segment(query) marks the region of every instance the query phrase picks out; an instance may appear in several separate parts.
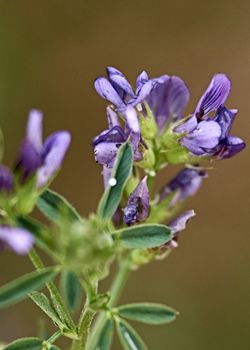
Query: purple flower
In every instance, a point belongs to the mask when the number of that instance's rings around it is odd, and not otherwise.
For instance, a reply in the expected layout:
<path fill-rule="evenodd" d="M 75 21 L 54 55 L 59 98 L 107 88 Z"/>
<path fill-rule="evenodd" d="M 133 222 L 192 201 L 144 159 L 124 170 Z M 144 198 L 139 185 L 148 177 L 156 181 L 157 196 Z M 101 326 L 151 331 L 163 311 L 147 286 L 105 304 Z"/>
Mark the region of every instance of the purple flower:
<path fill-rule="evenodd" d="M 149 192 L 147 184 L 147 177 L 144 177 L 134 190 L 130 195 L 128 199 L 126 207 L 124 209 L 124 222 L 126 225 L 130 225 L 139 222 L 143 221 L 148 217 L 149 211 Z"/>
<path fill-rule="evenodd" d="M 102 77 L 97 78 L 94 83 L 95 88 L 98 94 L 103 98 L 107 100 L 113 104 L 122 115 L 126 110 L 127 106 L 135 107 L 139 104 L 143 102 L 149 94 L 157 82 L 157 79 L 148 79 L 146 72 L 143 71 L 137 78 L 136 85 L 136 91 L 134 92 L 130 84 L 124 75 L 120 71 L 115 68 L 111 67 L 106 68 L 108 78 Z"/>
<path fill-rule="evenodd" d="M 10 170 L 6 167 L 2 165 L 0 165 L 0 192 L 10 192 L 12 191 L 14 187 L 14 183 L 13 176 Z"/>
<path fill-rule="evenodd" d="M 191 196 L 194 196 L 199 189 L 202 183 L 203 179 L 207 177 L 207 172 L 199 169 L 191 168 L 184 168 L 178 173 L 176 177 L 171 180 L 166 186 L 164 186 L 160 192 L 160 196 L 159 201 L 162 201 L 172 193 L 176 192 L 170 204 L 172 206 L 176 205 L 176 203 L 181 202 Z"/>
<path fill-rule="evenodd" d="M 44 186 L 56 172 L 60 167 L 63 161 L 66 152 L 69 146 L 71 138 L 69 133 L 66 131 L 59 131 L 52 134 L 43 143 L 42 138 L 42 119 L 43 117 L 41 112 L 37 110 L 31 110 L 29 114 L 25 140 L 21 148 L 16 168 L 21 172 L 24 182 L 30 175 L 37 174 L 37 187 L 40 188 Z"/>
<path fill-rule="evenodd" d="M 228 158 L 239 152 L 245 147 L 245 143 L 240 139 L 229 135 L 231 128 L 237 112 L 236 110 L 229 110 L 224 107 L 224 104 L 229 94 L 231 87 L 231 83 L 225 74 L 216 74 L 212 79 L 207 89 L 197 104 L 194 114 L 186 121 L 175 128 L 175 132 L 180 133 L 186 133 L 186 135 L 180 139 L 180 144 L 197 156 L 216 156 L 220 158 Z M 211 117 L 211 113 L 215 113 L 215 117 Z"/>
<path fill-rule="evenodd" d="M 157 125 L 158 125 L 159 131 L 163 130 L 170 117 L 172 116 L 174 122 L 183 118 L 183 113 L 186 106 L 189 100 L 190 95 L 187 87 L 182 79 L 176 76 L 168 77 L 170 76 L 165 76 L 162 78 L 162 82 L 158 82 L 151 92 L 147 98 L 147 102 L 155 117 Z"/>
<path fill-rule="evenodd" d="M 177 241 L 178 237 L 178 233 L 184 230 L 185 229 L 187 224 L 190 220 L 190 219 L 196 215 L 194 211 L 192 210 L 190 210 L 183 213 L 169 223 L 168 226 L 171 230 L 171 232 L 173 235 L 174 236 L 172 240 L 163 245 L 162 248 L 166 248 L 171 249 L 178 247 L 178 243 Z"/>
<path fill-rule="evenodd" d="M 0 225 L 0 247 L 3 248 L 6 246 L 15 252 L 20 255 L 24 255 L 27 254 L 32 247 L 34 243 L 34 239 L 32 234 L 24 229 L 15 227 L 11 227 L 6 225 Z"/>

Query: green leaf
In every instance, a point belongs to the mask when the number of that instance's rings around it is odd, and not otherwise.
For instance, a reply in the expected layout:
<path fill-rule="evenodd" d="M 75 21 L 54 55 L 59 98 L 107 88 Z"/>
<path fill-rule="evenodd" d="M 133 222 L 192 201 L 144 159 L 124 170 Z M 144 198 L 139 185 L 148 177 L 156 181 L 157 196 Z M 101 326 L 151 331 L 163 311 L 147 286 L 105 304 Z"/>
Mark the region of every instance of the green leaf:
<path fill-rule="evenodd" d="M 98 338 L 95 344 L 95 349 L 102 350 L 108 350 L 110 349 L 113 337 L 113 322 L 109 317 L 105 322 Z"/>
<path fill-rule="evenodd" d="M 178 313 L 173 309 L 164 305 L 155 303 L 135 303 L 133 304 L 124 305 L 118 308 L 118 312 L 119 316 L 149 324 L 153 324 L 155 325 L 160 324 L 169 323 L 175 320 Z"/>
<path fill-rule="evenodd" d="M 70 310 L 74 311 L 79 305 L 81 301 L 82 293 L 82 288 L 80 283 L 76 275 L 73 271 L 63 271 L 62 273 L 60 287 L 63 296 L 66 304 L 68 306 Z"/>
<path fill-rule="evenodd" d="M 0 309 L 10 305 L 14 304 L 27 297 L 29 293 L 39 288 L 43 287 L 43 285 L 50 281 L 54 278 L 58 271 L 55 267 L 51 267 L 47 268 L 41 269 L 40 270 L 32 272 L 21 277 L 5 285 L 0 288 Z"/>
<path fill-rule="evenodd" d="M 117 323 L 117 330 L 120 341 L 122 345 L 125 350 L 146 350 L 147 348 L 143 341 L 137 333 L 128 323 L 123 320 L 119 320 Z"/>
<path fill-rule="evenodd" d="M 54 345 L 50 345 L 48 349 L 51 350 L 61 350 L 58 346 Z"/>
<path fill-rule="evenodd" d="M 60 223 L 61 219 L 66 217 L 67 218 L 71 221 L 81 221 L 81 217 L 80 215 L 64 197 L 55 192 L 48 189 L 47 188 L 40 196 L 37 202 L 37 205 L 41 212 L 48 218 L 52 221 L 56 223 Z"/>
<path fill-rule="evenodd" d="M 29 338 L 24 338 L 13 341 L 13 342 L 6 346 L 3 350 L 41 350 L 43 344 L 43 340 L 38 338 L 31 337 Z"/>
<path fill-rule="evenodd" d="M 111 219 L 116 210 L 120 202 L 123 192 L 125 186 L 131 174 L 133 162 L 133 154 L 131 146 L 127 141 L 120 148 L 117 155 L 114 167 L 113 168 L 111 177 L 116 180 L 116 186 L 108 186 L 102 197 L 98 207 L 98 215 L 106 219 Z"/>
<path fill-rule="evenodd" d="M 60 319 L 56 312 L 51 305 L 49 300 L 45 294 L 35 291 L 31 293 L 30 292 L 29 296 L 37 306 L 39 306 L 43 312 L 49 316 L 59 327 L 61 326 L 65 326 Z"/>
<path fill-rule="evenodd" d="M 158 224 L 142 224 L 144 225 L 139 225 L 119 230 L 113 233 L 112 236 L 114 240 L 119 241 L 124 248 L 133 249 L 137 249 L 150 248 L 157 247 L 171 240 L 173 236 L 172 236 L 171 231 L 167 226 Z"/>

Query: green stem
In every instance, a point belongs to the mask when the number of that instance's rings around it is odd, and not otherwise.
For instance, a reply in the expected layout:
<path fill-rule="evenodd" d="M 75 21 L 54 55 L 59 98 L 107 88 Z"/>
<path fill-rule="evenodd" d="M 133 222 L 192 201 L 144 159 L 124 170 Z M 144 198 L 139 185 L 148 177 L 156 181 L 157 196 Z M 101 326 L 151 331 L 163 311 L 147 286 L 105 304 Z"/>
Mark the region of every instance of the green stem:
<path fill-rule="evenodd" d="M 81 314 L 78 326 L 78 333 L 79 337 L 78 340 L 75 340 L 72 345 L 71 350 L 85 350 L 88 339 L 91 325 L 96 311 L 90 309 L 89 306 L 90 301 L 95 294 L 96 296 L 98 285 L 96 282 L 92 284 L 88 283 L 87 286 L 85 284 L 85 288 L 87 296 L 85 304 Z"/>
<path fill-rule="evenodd" d="M 111 296 L 108 306 L 110 308 L 116 305 L 124 288 L 128 278 L 131 270 L 130 267 L 130 256 L 128 255 L 125 259 L 120 262 L 118 271 L 112 284 L 110 292 Z M 105 313 L 101 313 L 97 319 L 90 336 L 87 349 L 90 350 L 95 350 L 96 345 L 96 341 L 97 341 L 99 337 L 104 324 L 106 319 L 106 315 Z"/>
<path fill-rule="evenodd" d="M 73 321 L 68 311 L 65 306 L 62 298 L 56 286 L 53 282 L 51 282 L 46 284 L 47 289 L 48 289 L 54 306 L 59 316 L 69 329 L 74 330 L 75 326 Z M 29 253 L 29 257 L 31 261 L 37 270 L 44 268 L 44 265 L 42 261 L 34 249 L 32 249 Z"/>

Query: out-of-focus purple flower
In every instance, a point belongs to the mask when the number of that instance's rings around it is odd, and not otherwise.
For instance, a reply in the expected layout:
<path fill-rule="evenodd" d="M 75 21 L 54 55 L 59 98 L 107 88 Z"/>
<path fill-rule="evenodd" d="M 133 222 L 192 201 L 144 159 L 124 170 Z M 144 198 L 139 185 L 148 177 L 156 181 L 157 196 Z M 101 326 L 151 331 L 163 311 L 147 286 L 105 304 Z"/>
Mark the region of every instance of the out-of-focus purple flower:
<path fill-rule="evenodd" d="M 20 255 L 24 255 L 27 254 L 32 247 L 34 243 L 34 238 L 32 234 L 28 231 L 24 229 L 5 225 L 0 225 L 0 245 L 2 249 L 6 246 L 13 251 Z"/>
<path fill-rule="evenodd" d="M 146 219 L 149 213 L 149 192 L 147 184 L 147 177 L 144 177 L 134 190 L 130 195 L 128 199 L 126 207 L 124 209 L 124 223 L 128 225 L 143 221 Z"/>
<path fill-rule="evenodd" d="M 209 175 L 203 170 L 198 169 L 192 168 L 185 168 L 180 171 L 175 178 L 174 178 L 165 186 L 161 189 L 159 196 L 159 201 L 162 201 L 171 194 L 175 192 L 173 199 L 171 201 L 170 206 L 174 206 L 177 203 L 183 201 L 189 197 L 195 195 L 199 189 L 202 183 L 203 179 Z"/>
<path fill-rule="evenodd" d="M 162 131 L 171 116 L 175 122 L 176 121 L 183 118 L 183 113 L 186 106 L 189 100 L 190 95 L 187 87 L 182 79 L 176 76 L 168 77 L 170 76 L 165 76 L 162 80 L 162 82 L 158 82 L 151 92 L 147 98 L 147 101 L 155 117 L 159 130 Z"/>
<path fill-rule="evenodd" d="M 42 119 L 43 117 L 41 112 L 37 110 L 31 110 L 29 114 L 25 140 L 21 148 L 16 168 L 21 171 L 24 182 L 30 175 L 37 173 L 37 187 L 39 188 L 44 186 L 60 167 L 63 161 L 66 152 L 69 146 L 71 138 L 69 133 L 66 131 L 59 131 L 52 134 L 43 143 L 42 138 Z"/>
<path fill-rule="evenodd" d="M 178 233 L 184 230 L 185 230 L 186 226 L 190 219 L 196 215 L 193 209 L 188 211 L 186 211 L 181 214 L 175 219 L 171 221 L 168 225 L 173 235 L 174 236 L 172 240 L 163 245 L 162 248 L 166 248 L 171 249 L 178 247 L 178 243 L 177 241 L 178 237 Z"/>
<path fill-rule="evenodd" d="M 0 192 L 11 192 L 13 189 L 14 185 L 13 176 L 10 170 L 6 167 L 2 165 L 0 165 Z"/>
<path fill-rule="evenodd" d="M 225 108 L 224 104 L 229 94 L 231 87 L 231 83 L 225 74 L 216 74 L 212 79 L 207 89 L 199 101 L 193 115 L 185 122 L 175 128 L 175 132 L 180 133 L 186 133 L 186 135 L 180 139 L 180 144 L 197 156 L 217 156 L 220 158 L 228 158 L 239 152 L 245 147 L 245 143 L 241 139 L 233 137 L 229 134 L 237 112 L 237 110 L 230 110 Z M 215 116 L 211 117 L 211 112 L 215 112 Z"/>

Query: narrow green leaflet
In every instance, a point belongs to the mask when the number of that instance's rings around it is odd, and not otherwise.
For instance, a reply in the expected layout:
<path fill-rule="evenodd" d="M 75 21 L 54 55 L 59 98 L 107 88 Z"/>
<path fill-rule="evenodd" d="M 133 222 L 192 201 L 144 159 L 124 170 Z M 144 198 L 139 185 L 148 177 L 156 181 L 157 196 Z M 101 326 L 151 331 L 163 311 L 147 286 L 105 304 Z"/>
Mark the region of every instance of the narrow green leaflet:
<path fill-rule="evenodd" d="M 51 345 L 47 348 L 50 350 L 61 350 L 58 346 L 54 345 Z"/>
<path fill-rule="evenodd" d="M 112 171 L 111 177 L 117 182 L 114 186 L 108 186 L 107 190 L 104 193 L 99 204 L 97 214 L 103 218 L 110 219 L 115 212 L 120 202 L 124 188 L 130 176 L 132 170 L 133 160 L 133 154 L 131 146 L 127 141 L 120 148 L 117 155 L 114 167 Z"/>
<path fill-rule="evenodd" d="M 44 286 L 48 282 L 52 280 L 58 272 L 58 269 L 54 267 L 49 267 L 35 271 L 18 278 L 15 280 L 5 285 L 0 288 L 0 309 L 10 305 L 14 304 L 27 297 L 29 293 Z"/>
<path fill-rule="evenodd" d="M 123 320 L 119 320 L 117 323 L 117 330 L 119 338 L 124 350 L 147 350 L 147 348 L 145 344 L 141 338 L 137 333 L 128 323 Z"/>
<path fill-rule="evenodd" d="M 59 327 L 61 326 L 65 326 L 60 319 L 56 312 L 51 305 L 49 300 L 46 296 L 45 294 L 35 291 L 31 293 L 30 292 L 29 296 L 37 306 L 39 306 L 43 312 L 49 316 Z"/>
<path fill-rule="evenodd" d="M 70 310 L 75 311 L 75 310 L 79 305 L 80 304 L 83 291 L 79 281 L 76 275 L 73 271 L 63 271 L 62 274 L 60 283 L 60 287 L 64 300 L 66 304 L 69 308 Z"/>
<path fill-rule="evenodd" d="M 124 248 L 133 249 L 137 249 L 150 248 L 157 247 L 171 240 L 173 236 L 172 236 L 171 231 L 167 226 L 158 224 L 142 224 L 144 225 L 139 225 L 131 227 L 118 230 L 112 234 L 113 239 L 120 242 L 120 243 Z"/>
<path fill-rule="evenodd" d="M 132 304 L 124 305 L 118 308 L 118 312 L 119 316 L 133 320 L 138 321 L 149 324 L 157 325 L 160 324 L 169 323 L 175 320 L 178 313 L 173 309 L 164 305 L 155 303 L 136 303 Z"/>
<path fill-rule="evenodd" d="M 3 350 L 41 350 L 43 344 L 43 340 L 38 338 L 34 338 L 32 337 L 30 338 L 24 338 L 16 340 L 11 343 L 4 348 Z"/>
<path fill-rule="evenodd" d="M 37 202 L 37 205 L 40 211 L 53 222 L 58 223 L 60 222 L 62 217 L 65 217 L 72 221 L 79 221 L 81 220 L 81 216 L 79 214 L 65 198 L 57 193 L 48 189 L 47 188 L 40 196 Z"/>
<path fill-rule="evenodd" d="M 95 349 L 98 350 L 108 350 L 110 349 L 113 337 L 113 321 L 109 318 L 107 318 L 100 333 L 99 337 L 96 342 L 95 345 Z"/>

